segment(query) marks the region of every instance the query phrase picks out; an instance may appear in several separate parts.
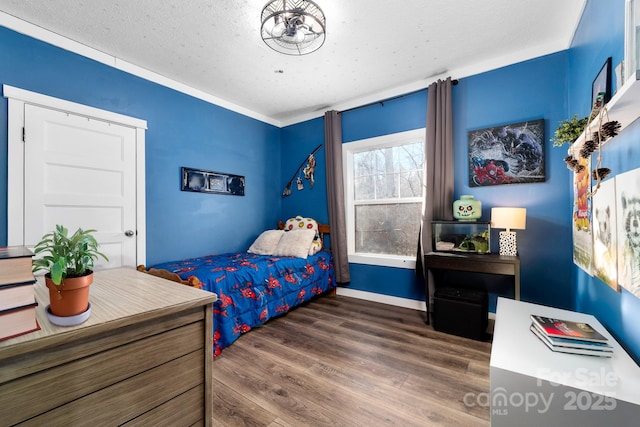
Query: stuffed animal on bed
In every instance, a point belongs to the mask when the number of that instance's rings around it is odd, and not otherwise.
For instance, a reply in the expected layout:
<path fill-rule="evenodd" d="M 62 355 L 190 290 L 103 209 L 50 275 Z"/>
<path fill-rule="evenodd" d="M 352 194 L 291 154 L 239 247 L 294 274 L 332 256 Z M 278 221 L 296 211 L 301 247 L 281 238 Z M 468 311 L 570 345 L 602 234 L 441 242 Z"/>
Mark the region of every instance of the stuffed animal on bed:
<path fill-rule="evenodd" d="M 317 221 L 311 218 L 304 218 L 301 216 L 297 216 L 293 218 L 289 218 L 285 223 L 284 228 L 285 231 L 292 231 L 302 229 L 310 229 L 314 230 L 316 234 L 312 243 L 309 251 L 309 255 L 313 255 L 318 252 L 322 249 L 322 241 L 319 234 Z"/>

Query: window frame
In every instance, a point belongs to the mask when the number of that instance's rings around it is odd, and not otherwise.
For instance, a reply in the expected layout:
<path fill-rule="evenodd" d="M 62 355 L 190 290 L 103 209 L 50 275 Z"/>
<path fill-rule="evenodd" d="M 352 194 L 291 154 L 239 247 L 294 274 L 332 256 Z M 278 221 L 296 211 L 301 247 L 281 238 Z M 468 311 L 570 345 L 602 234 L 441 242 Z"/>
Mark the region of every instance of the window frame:
<path fill-rule="evenodd" d="M 342 154 L 344 171 L 343 175 L 348 255 L 348 261 L 352 263 L 410 269 L 415 269 L 416 257 L 396 255 L 371 253 L 355 253 L 355 208 L 356 204 L 354 198 L 354 154 L 361 152 L 419 142 L 424 143 L 426 136 L 426 128 L 418 129 L 354 141 L 342 144 Z M 389 203 L 424 203 L 424 193 L 422 197 L 405 198 L 381 199 L 357 203 L 359 205 Z M 418 236 L 416 236 L 416 251 L 417 253 Z M 427 155 L 423 151 L 423 156 Z"/>

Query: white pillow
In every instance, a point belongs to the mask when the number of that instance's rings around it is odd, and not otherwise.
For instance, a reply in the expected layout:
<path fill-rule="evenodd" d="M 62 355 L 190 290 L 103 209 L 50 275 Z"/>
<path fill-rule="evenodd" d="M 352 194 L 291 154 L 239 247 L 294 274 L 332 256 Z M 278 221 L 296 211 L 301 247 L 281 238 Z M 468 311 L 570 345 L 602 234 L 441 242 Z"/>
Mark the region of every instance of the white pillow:
<path fill-rule="evenodd" d="M 284 230 L 266 230 L 260 234 L 247 251 L 247 252 L 256 254 L 265 255 L 273 255 L 284 233 Z"/>
<path fill-rule="evenodd" d="M 316 233 L 315 239 L 310 247 L 309 255 L 314 255 L 322 249 L 322 241 L 318 233 L 318 225 L 317 221 L 312 218 L 305 218 L 301 216 L 297 216 L 289 219 L 285 222 L 284 228 L 286 232 L 303 229 L 313 229 Z"/>
<path fill-rule="evenodd" d="M 280 256 L 292 256 L 306 259 L 308 255 L 314 238 L 316 234 L 314 230 L 308 229 L 300 229 L 286 232 L 281 238 L 273 255 Z"/>

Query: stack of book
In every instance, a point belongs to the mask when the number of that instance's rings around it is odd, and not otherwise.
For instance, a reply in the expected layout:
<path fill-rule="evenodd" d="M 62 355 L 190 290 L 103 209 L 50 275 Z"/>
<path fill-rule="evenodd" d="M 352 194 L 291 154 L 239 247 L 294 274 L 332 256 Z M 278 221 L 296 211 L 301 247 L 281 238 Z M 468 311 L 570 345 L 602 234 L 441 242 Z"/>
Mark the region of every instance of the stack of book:
<path fill-rule="evenodd" d="M 21 246 L 14 246 L 10 247 L 0 247 L 0 341 L 41 329 L 36 319 L 35 280 L 32 271 L 32 258 L 34 254 L 28 248 Z"/>
<path fill-rule="evenodd" d="M 589 324 L 558 319 L 535 315 L 531 315 L 532 323 L 530 329 L 536 336 L 552 350 L 558 352 L 604 357 L 611 357 L 613 353 L 613 348 L 608 342 L 607 338 L 592 328 Z"/>

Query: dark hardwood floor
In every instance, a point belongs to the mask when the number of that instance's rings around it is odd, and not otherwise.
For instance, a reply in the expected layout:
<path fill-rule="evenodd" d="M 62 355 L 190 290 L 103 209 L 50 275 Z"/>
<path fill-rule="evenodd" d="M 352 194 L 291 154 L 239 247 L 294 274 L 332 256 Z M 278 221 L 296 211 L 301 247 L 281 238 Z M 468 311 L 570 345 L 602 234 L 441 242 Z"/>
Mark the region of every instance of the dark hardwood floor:
<path fill-rule="evenodd" d="M 339 296 L 326 295 L 316 299 L 244 335 L 213 361 L 214 426 L 422 426 L 435 425 L 458 426 L 489 425 L 489 408 L 484 405 L 489 388 L 489 361 L 491 344 L 437 332 L 424 323 L 424 312 Z"/>

